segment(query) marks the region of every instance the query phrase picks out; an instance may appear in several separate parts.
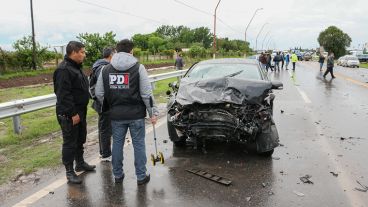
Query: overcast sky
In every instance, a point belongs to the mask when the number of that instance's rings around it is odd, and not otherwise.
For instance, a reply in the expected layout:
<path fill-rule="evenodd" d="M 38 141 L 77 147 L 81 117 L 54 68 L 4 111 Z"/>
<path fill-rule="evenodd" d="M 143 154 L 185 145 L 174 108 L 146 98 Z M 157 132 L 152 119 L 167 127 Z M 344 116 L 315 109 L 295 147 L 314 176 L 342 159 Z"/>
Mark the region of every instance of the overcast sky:
<path fill-rule="evenodd" d="M 183 25 L 193 28 L 202 26 L 209 27 L 213 33 L 213 12 L 218 0 L 73 0 L 33 0 L 34 16 L 36 39 L 43 45 L 62 45 L 71 40 L 75 40 L 78 34 L 86 32 L 91 33 L 98 32 L 102 34 L 109 31 L 116 33 L 118 39 L 128 38 L 137 33 L 151 33 L 159 26 L 163 24 L 178 26 Z M 255 17 L 247 32 L 247 40 L 255 47 L 257 35 L 264 24 L 266 24 L 258 39 L 258 48 L 269 46 L 284 50 L 293 47 L 314 48 L 318 46 L 317 38 L 320 32 L 329 26 L 334 25 L 340 28 L 352 38 L 352 48 L 368 42 L 368 17 L 367 12 L 368 0 L 235 0 L 222 0 L 218 8 L 217 36 L 244 40 L 244 31 L 254 12 L 258 8 L 264 8 Z M 9 50 L 14 41 L 26 35 L 31 35 L 30 6 L 30 0 L 14 0 L 10 1 L 2 1 L 0 20 L 0 47 Z"/>

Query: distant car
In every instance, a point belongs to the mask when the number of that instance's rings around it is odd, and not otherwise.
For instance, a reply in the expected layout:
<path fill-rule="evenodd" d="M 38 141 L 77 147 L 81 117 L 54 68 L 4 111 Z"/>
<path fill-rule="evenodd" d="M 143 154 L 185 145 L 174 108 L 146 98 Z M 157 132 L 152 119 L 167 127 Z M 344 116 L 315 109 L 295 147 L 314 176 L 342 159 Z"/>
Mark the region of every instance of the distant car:
<path fill-rule="evenodd" d="M 307 52 L 305 54 L 304 52 L 303 59 L 304 61 L 308 61 L 312 59 L 312 57 L 311 53 Z"/>
<path fill-rule="evenodd" d="M 276 81 L 270 81 L 265 70 L 261 68 L 257 61 L 237 58 L 226 58 L 224 59 L 218 59 L 202 61 L 193 65 L 184 76 L 181 80 L 179 86 L 175 82 L 169 85 L 173 91 L 166 92 L 170 98 L 167 107 L 167 123 L 168 133 L 171 140 L 176 146 L 185 146 L 187 142 L 193 142 L 194 146 L 205 147 L 206 140 L 216 140 L 222 142 L 234 142 L 246 144 L 256 143 L 258 154 L 266 156 L 271 156 L 274 150 L 279 144 L 279 137 L 273 117 L 273 101 L 275 96 L 272 92 L 273 89 L 282 89 L 283 83 Z"/>
<path fill-rule="evenodd" d="M 360 63 L 359 59 L 355 56 L 351 55 L 347 55 L 346 54 L 345 59 L 343 62 L 343 66 L 348 67 L 357 67 L 359 68 Z"/>
<path fill-rule="evenodd" d="M 343 57 L 338 58 L 337 63 L 337 65 L 342 66 L 342 62 L 345 60 L 345 56 L 341 56 Z"/>
<path fill-rule="evenodd" d="M 361 62 L 368 62 L 368 54 L 360 54 L 362 55 L 357 55 L 358 60 Z"/>

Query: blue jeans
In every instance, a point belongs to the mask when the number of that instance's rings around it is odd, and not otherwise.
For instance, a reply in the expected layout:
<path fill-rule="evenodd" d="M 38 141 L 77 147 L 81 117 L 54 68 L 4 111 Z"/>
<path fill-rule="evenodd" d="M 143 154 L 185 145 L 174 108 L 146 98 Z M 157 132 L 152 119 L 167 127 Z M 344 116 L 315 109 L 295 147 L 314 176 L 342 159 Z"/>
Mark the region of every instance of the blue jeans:
<path fill-rule="evenodd" d="M 140 119 L 136 120 L 112 120 L 111 122 L 113 138 L 112 153 L 112 157 L 113 173 L 115 178 L 120 178 L 124 176 L 123 167 L 123 158 L 124 160 L 123 152 L 125 139 L 128 128 L 129 128 L 132 139 L 133 146 L 134 150 L 134 156 L 135 172 L 138 180 L 143 180 L 146 176 L 146 162 L 147 162 L 145 146 L 145 124 L 144 119 Z"/>

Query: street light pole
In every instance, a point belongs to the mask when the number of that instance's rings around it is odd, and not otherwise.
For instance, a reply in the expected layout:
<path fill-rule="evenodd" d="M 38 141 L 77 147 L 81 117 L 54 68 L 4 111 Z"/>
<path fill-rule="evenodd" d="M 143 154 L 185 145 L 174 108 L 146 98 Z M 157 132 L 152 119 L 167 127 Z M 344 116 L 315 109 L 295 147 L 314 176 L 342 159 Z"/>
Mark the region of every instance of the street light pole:
<path fill-rule="evenodd" d="M 260 50 L 263 50 L 264 46 L 263 48 L 264 44 L 264 40 L 265 41 L 267 36 L 270 34 L 271 30 L 269 31 L 268 31 L 264 37 L 263 41 L 262 42 L 262 49 Z"/>
<path fill-rule="evenodd" d="M 246 37 L 247 31 L 257 12 L 260 10 L 263 10 L 263 8 L 257 8 L 254 13 L 251 19 L 246 27 L 244 35 L 245 45 L 245 51 L 244 55 L 246 58 L 246 53 L 247 39 Z"/>
<path fill-rule="evenodd" d="M 267 23 L 264 23 L 256 38 L 256 45 L 255 49 L 257 53 L 258 47 L 257 48 L 258 44 L 257 46 L 258 42 L 258 38 L 262 31 L 265 26 L 266 25 L 270 23 L 266 22 Z"/>
<path fill-rule="evenodd" d="M 214 29 L 213 44 L 213 48 L 214 52 L 213 55 L 213 59 L 217 58 L 216 57 L 216 15 L 217 9 L 221 1 L 222 0 L 219 0 L 215 8 L 214 17 Z"/>
<path fill-rule="evenodd" d="M 31 15 L 32 31 L 32 40 L 33 44 L 32 53 L 32 69 L 36 70 L 36 51 L 35 34 L 34 29 L 33 12 L 33 0 L 30 0 Z"/>

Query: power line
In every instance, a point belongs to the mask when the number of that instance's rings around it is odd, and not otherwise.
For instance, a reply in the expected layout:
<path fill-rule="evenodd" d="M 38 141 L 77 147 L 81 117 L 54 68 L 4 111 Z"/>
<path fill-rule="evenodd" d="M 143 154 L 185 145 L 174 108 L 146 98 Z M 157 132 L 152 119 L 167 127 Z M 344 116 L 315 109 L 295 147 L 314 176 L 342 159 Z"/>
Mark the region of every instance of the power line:
<path fill-rule="evenodd" d="M 197 11 L 204 14 L 211 16 L 212 16 L 214 15 L 210 13 L 205 11 L 189 5 L 183 2 L 178 0 L 174 0 L 174 1 L 187 7 Z M 224 25 L 230 29 L 235 32 L 240 33 L 242 34 L 243 33 L 235 29 L 229 25 L 227 24 L 221 19 L 217 17 L 215 18 L 218 20 Z"/>
<path fill-rule="evenodd" d="M 178 0 L 173 0 L 176 2 L 192 9 L 205 14 L 208 15 L 212 16 L 214 15 L 210 13 L 194 7 L 187 4 L 183 2 Z"/>
<path fill-rule="evenodd" d="M 103 6 L 104 5 L 101 5 L 87 1 L 81 0 L 76 0 L 82 3 L 87 4 L 91 6 L 93 6 L 108 10 L 114 12 L 123 14 L 131 16 L 142 19 L 154 22 L 161 24 L 166 24 L 162 22 L 157 20 L 141 16 L 137 15 L 124 11 L 122 11 L 118 10 Z"/>

